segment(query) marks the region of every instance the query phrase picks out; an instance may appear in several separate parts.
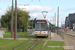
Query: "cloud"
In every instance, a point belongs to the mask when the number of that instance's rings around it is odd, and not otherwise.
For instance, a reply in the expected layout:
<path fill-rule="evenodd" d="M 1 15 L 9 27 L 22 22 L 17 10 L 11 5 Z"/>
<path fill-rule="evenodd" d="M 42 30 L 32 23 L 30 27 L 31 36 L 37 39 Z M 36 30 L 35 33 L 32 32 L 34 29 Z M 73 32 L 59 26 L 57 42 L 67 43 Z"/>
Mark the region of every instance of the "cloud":
<path fill-rule="evenodd" d="M 30 13 L 35 13 L 40 12 L 41 14 L 41 11 L 45 11 L 44 10 L 49 12 L 50 11 L 54 10 L 53 9 L 49 7 L 43 7 L 38 5 L 34 5 L 28 6 L 20 5 L 22 6 L 18 6 L 19 8 L 24 9 L 28 11 L 30 11 Z"/>
<path fill-rule="evenodd" d="M 30 17 L 38 17 L 39 15 L 39 13 L 33 13 L 28 15 L 32 16 Z"/>
<path fill-rule="evenodd" d="M 23 5 L 19 5 L 18 7 L 23 10 L 26 10 L 30 12 L 30 14 L 28 14 L 32 17 L 30 18 L 44 18 L 42 12 L 42 11 L 46 11 L 51 12 L 53 11 L 53 9 L 49 7 L 44 7 L 37 5 L 33 5 L 27 6 Z M 47 13 L 47 19 L 50 21 L 51 18 L 49 18 L 53 16 L 49 14 L 49 16 Z"/>
<path fill-rule="evenodd" d="M 36 17 L 37 18 L 41 18 L 42 17 L 43 19 L 43 16 L 41 12 L 41 11 L 45 10 L 46 11 L 52 11 L 52 8 L 48 7 L 44 7 L 36 5 L 27 6 L 21 5 L 18 6 L 18 7 L 23 10 L 26 10 L 30 12 L 30 14 L 29 15 L 34 18 Z M 4 10 L 0 8 L 0 10 L 1 14 L 0 15 L 1 15 L 5 14 L 3 13 L 5 12 L 9 9 Z M 3 0 L 6 1 L 10 1 L 8 0 Z"/>
<path fill-rule="evenodd" d="M 29 14 L 31 17 L 35 17 L 39 18 L 43 17 L 44 18 L 42 13 L 31 13 Z M 47 14 L 46 17 L 46 18 L 51 19 L 52 19 L 53 15 L 51 15 Z"/>
<path fill-rule="evenodd" d="M 1 17 L 1 16 L 5 14 L 5 9 L 4 11 L 1 7 L 0 9 L 0 19 Z"/>
<path fill-rule="evenodd" d="M 0 12 L 2 12 L 1 9 Z"/>

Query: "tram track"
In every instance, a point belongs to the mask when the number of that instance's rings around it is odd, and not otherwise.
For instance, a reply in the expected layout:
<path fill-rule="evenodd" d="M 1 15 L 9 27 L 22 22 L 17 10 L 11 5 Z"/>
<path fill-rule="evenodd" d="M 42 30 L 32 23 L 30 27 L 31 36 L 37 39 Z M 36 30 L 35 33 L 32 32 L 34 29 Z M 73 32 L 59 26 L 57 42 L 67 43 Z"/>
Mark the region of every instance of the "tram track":
<path fill-rule="evenodd" d="M 34 43 L 34 45 L 33 45 L 29 48 L 27 49 L 30 50 L 35 46 L 41 41 L 43 40 L 43 38 L 39 39 L 37 38 L 31 39 L 32 38 L 27 38 L 28 40 L 29 41 L 15 48 L 14 50 L 16 50 L 21 47 L 28 43 Z M 44 46 L 42 48 L 46 45 L 47 42 L 50 37 L 51 36 L 48 36 L 45 43 L 43 44 Z M 28 36 L 30 35 L 25 35 Z"/>
<path fill-rule="evenodd" d="M 21 45 L 14 49 L 15 50 L 17 49 L 30 42 L 30 41 L 27 42 Z"/>
<path fill-rule="evenodd" d="M 28 40 L 29 41 L 15 48 L 14 50 L 16 50 L 21 47 L 28 43 L 34 43 L 34 45 L 33 45 L 27 50 L 31 50 L 34 46 L 40 42 L 43 38 L 41 39 L 36 39 L 38 38 L 33 39 L 27 38 Z"/>
<path fill-rule="evenodd" d="M 27 50 L 30 50 L 42 40 L 43 39 L 37 40 L 36 38 L 37 42 L 33 45 Z"/>
<path fill-rule="evenodd" d="M 31 41 L 29 38 L 27 38 L 29 41 L 19 46 L 14 49 L 15 50 L 19 48 L 28 43 Z"/>
<path fill-rule="evenodd" d="M 49 34 L 46 41 L 43 45 L 41 49 L 42 50 L 47 43 L 49 39 L 51 39 L 50 35 L 51 37 L 51 32 L 49 30 Z"/>

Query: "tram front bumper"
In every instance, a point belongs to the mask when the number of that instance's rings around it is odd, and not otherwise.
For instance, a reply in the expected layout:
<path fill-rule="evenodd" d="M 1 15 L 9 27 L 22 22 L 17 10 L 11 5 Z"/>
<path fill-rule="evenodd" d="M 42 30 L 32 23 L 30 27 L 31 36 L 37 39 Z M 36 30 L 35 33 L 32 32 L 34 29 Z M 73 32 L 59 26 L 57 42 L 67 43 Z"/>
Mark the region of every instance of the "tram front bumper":
<path fill-rule="evenodd" d="M 35 34 L 35 36 L 48 36 L 48 34 Z"/>

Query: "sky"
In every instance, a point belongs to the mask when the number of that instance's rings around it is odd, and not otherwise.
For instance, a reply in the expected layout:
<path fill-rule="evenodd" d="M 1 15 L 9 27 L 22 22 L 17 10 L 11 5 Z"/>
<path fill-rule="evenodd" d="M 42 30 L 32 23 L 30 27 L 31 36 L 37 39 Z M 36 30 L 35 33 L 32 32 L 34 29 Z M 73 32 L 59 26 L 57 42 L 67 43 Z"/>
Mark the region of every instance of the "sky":
<path fill-rule="evenodd" d="M 54 15 L 56 13 L 56 17 L 57 17 L 57 8 L 59 6 L 59 26 L 61 26 L 61 23 L 63 23 L 64 24 L 65 23 L 65 18 L 66 18 L 66 16 L 68 16 L 70 13 L 75 13 L 75 6 L 74 6 L 75 5 L 75 0 L 17 0 L 17 3 L 19 8 L 23 9 L 24 10 L 25 7 L 25 10 L 29 11 L 30 13 L 29 14 L 31 17 L 30 19 L 34 19 L 34 18 L 45 18 L 43 17 L 42 11 L 48 11 L 48 12 L 47 14 L 46 17 L 51 23 L 53 23 L 53 17 L 54 17 Z M 6 9 L 8 9 L 9 7 L 11 7 L 12 4 L 12 0 L 0 0 L 0 19 L 2 15 L 4 15 L 6 11 Z M 14 4 L 15 4 L 15 0 L 13 0 L 14 1 Z M 54 23 L 56 22 L 54 21 Z M 26 5 L 26 6 L 23 6 Z M 15 6 L 15 5 L 14 5 Z M 45 14 L 44 15 L 45 15 Z"/>

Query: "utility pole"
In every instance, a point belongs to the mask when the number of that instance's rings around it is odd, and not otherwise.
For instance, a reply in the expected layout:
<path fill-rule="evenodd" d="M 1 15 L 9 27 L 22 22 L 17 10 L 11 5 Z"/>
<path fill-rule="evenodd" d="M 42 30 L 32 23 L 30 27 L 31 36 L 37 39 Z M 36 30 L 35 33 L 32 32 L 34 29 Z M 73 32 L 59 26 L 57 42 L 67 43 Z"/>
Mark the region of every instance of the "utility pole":
<path fill-rule="evenodd" d="M 58 6 L 57 13 L 57 34 L 58 34 L 59 22 L 59 8 Z"/>
<path fill-rule="evenodd" d="M 13 0 L 12 1 L 12 10 L 11 21 L 11 39 L 13 36 Z"/>
<path fill-rule="evenodd" d="M 15 39 L 16 39 L 17 27 L 17 0 L 15 0 Z"/>

